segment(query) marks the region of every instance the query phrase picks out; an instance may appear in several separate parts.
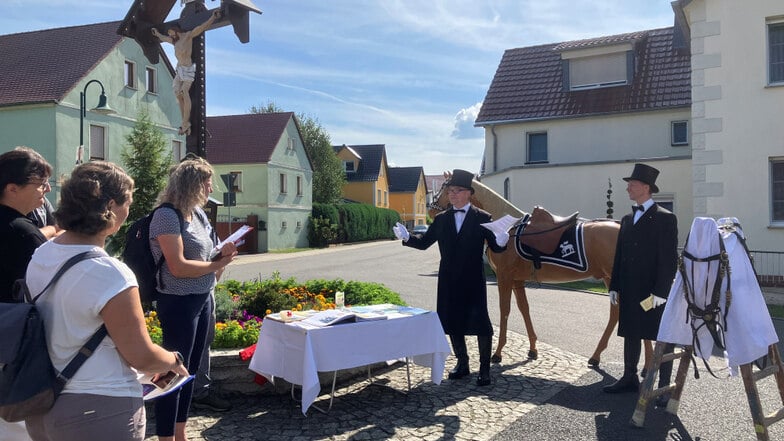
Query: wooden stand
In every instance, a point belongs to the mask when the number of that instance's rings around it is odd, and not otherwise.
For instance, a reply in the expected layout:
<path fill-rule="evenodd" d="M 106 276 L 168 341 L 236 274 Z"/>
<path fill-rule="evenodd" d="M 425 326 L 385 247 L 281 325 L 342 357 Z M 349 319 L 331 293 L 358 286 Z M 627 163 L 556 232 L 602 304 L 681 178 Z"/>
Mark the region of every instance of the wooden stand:
<path fill-rule="evenodd" d="M 692 346 L 687 346 L 670 354 L 663 354 L 666 343 L 656 342 L 653 361 L 641 387 L 640 395 L 630 423 L 637 427 L 643 427 L 646 413 L 649 402 L 659 396 L 669 392 L 670 396 L 666 409 L 670 414 L 677 414 L 684 385 L 693 351 Z M 769 441 L 768 426 L 784 418 L 784 407 L 779 408 L 774 412 L 766 416 L 762 409 L 756 382 L 774 374 L 781 401 L 784 406 L 784 369 L 777 344 L 769 345 L 768 358 L 768 367 L 753 373 L 753 363 L 741 365 L 740 369 L 749 403 L 757 439 L 763 441 Z M 657 389 L 652 388 L 661 364 L 669 361 L 680 360 L 674 383 Z"/>

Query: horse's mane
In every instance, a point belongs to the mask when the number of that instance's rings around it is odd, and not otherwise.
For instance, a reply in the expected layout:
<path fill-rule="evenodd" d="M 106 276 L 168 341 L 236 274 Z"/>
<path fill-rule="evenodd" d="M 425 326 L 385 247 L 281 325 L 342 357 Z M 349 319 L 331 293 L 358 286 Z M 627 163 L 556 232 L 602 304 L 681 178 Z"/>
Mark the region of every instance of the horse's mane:
<path fill-rule="evenodd" d="M 480 201 L 483 209 L 491 214 L 495 220 L 507 214 L 518 218 L 523 217 L 526 213 L 519 209 L 489 187 L 475 179 L 471 182 L 476 193 L 471 197 Z"/>

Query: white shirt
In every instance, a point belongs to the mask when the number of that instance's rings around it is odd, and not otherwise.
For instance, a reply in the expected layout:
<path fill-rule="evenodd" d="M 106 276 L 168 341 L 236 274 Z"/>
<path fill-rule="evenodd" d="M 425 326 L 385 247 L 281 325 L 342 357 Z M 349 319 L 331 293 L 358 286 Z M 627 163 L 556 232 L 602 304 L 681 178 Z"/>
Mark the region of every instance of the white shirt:
<path fill-rule="evenodd" d="M 454 207 L 455 210 L 465 210 L 465 212 L 456 211 L 454 214 L 455 218 L 456 230 L 459 233 L 467 212 L 470 208 L 472 204 L 468 203 L 466 205 L 460 208 Z"/>
<path fill-rule="evenodd" d="M 103 323 L 100 313 L 106 303 L 119 293 L 132 286 L 137 286 L 135 275 L 126 265 L 117 259 L 107 255 L 103 257 L 81 261 L 65 272 L 62 277 L 35 302 L 44 320 L 50 357 L 54 366 L 58 371 L 63 369 L 82 346 Z M 81 393 L 125 397 L 141 397 L 141 386 L 136 379 L 136 373 L 120 355 L 111 337 L 107 335 L 95 350 L 65 386 L 64 393 Z M 82 252 L 92 250 L 104 252 L 100 247 L 89 245 L 62 245 L 50 240 L 36 249 L 27 270 L 26 277 L 31 294 L 35 296 L 47 285 L 60 266 L 71 257 Z"/>
<path fill-rule="evenodd" d="M 639 211 L 641 210 L 635 210 L 634 212 L 634 216 L 633 223 L 636 224 L 639 219 L 643 216 L 644 212 L 648 210 L 654 203 L 655 202 L 651 199 L 646 200 L 642 205 L 644 209 L 645 210 Z"/>

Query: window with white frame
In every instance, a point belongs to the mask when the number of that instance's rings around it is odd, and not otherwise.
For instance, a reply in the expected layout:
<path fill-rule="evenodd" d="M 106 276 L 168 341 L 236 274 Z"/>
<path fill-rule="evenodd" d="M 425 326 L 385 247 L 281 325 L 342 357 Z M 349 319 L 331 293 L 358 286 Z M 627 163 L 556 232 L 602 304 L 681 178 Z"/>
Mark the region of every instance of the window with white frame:
<path fill-rule="evenodd" d="M 148 93 L 157 94 L 158 90 L 157 85 L 157 77 L 156 72 L 157 74 L 156 68 L 147 66 L 146 71 L 146 86 Z"/>
<path fill-rule="evenodd" d="M 784 83 L 784 20 L 781 19 L 776 22 L 768 23 L 768 68 L 769 72 L 768 77 L 769 84 L 780 84 Z"/>
<path fill-rule="evenodd" d="M 773 223 L 784 223 L 784 157 L 779 157 L 770 159 L 771 206 L 771 219 Z"/>
<path fill-rule="evenodd" d="M 296 179 L 296 184 L 297 196 L 302 196 L 303 194 L 303 180 L 302 176 L 297 176 Z"/>
<path fill-rule="evenodd" d="M 288 138 L 287 145 L 287 149 L 291 151 L 292 151 L 295 149 L 296 145 L 296 143 L 294 139 L 292 138 Z"/>
<path fill-rule="evenodd" d="M 135 63 L 126 59 L 124 66 L 124 86 L 130 88 L 135 89 Z"/>
<path fill-rule="evenodd" d="M 172 140 L 171 149 L 172 161 L 178 162 L 184 157 L 183 146 L 182 141 L 174 139 Z"/>
<path fill-rule="evenodd" d="M 105 127 L 91 124 L 89 128 L 90 140 L 89 152 L 90 160 L 104 160 L 105 159 Z"/>
<path fill-rule="evenodd" d="M 570 90 L 580 90 L 627 85 L 627 52 L 618 52 L 616 53 L 574 58 L 569 60 L 568 74 Z"/>
<path fill-rule="evenodd" d="M 279 186 L 280 194 L 286 194 L 287 192 L 287 178 L 286 174 L 280 172 L 279 177 Z"/>
<path fill-rule="evenodd" d="M 671 124 L 671 146 L 681 146 L 688 145 L 688 121 L 672 121 Z"/>
<path fill-rule="evenodd" d="M 345 172 L 347 173 L 351 173 L 355 172 L 355 165 L 353 161 L 343 161 L 343 167 Z"/>
<path fill-rule="evenodd" d="M 548 161 L 547 142 L 547 132 L 531 132 L 527 134 L 526 159 L 526 163 L 545 163 Z"/>

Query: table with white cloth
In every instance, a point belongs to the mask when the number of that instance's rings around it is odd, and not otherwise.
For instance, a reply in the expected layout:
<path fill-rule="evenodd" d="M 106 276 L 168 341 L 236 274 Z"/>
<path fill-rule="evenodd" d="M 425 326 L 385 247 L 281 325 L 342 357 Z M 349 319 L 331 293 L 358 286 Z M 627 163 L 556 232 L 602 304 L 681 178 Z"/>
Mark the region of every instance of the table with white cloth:
<path fill-rule="evenodd" d="M 364 321 L 321 327 L 306 327 L 298 322 L 285 323 L 266 319 L 261 328 L 256 350 L 250 362 L 249 369 L 273 381 L 275 376 L 302 387 L 302 409 L 303 415 L 319 395 L 321 387 L 317 372 L 328 372 L 358 367 L 395 359 L 409 358 L 416 364 L 431 368 L 431 380 L 438 385 L 442 380 L 445 362 L 451 351 L 437 314 L 432 311 L 417 315 L 393 317 L 384 320 Z"/>

